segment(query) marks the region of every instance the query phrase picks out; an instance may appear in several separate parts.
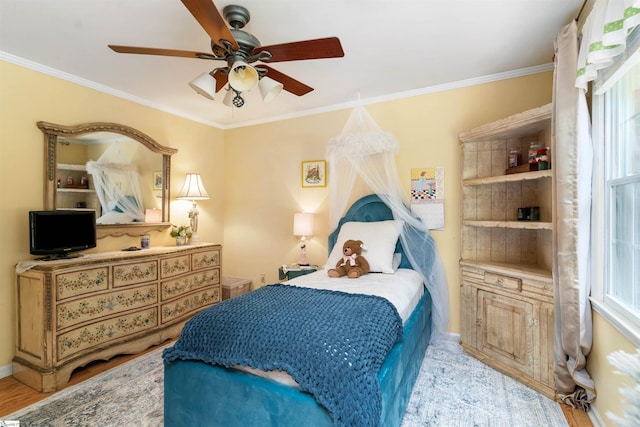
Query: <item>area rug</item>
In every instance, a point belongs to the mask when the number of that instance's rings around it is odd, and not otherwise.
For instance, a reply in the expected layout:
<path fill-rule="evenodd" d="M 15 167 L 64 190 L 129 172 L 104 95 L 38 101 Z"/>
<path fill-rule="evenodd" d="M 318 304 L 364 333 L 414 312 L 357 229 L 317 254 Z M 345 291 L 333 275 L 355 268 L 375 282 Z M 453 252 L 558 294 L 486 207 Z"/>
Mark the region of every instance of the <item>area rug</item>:
<path fill-rule="evenodd" d="M 485 426 L 550 427 L 568 426 L 559 405 L 555 402 L 465 354 L 455 354 L 448 351 L 430 346 L 425 357 L 402 423 L 402 427 L 481 427 Z M 46 399 L 8 416 L 4 420 L 19 420 L 20 427 L 127 426 L 163 426 L 163 367 L 160 348 L 53 395 Z"/>
<path fill-rule="evenodd" d="M 6 420 L 16 420 L 20 422 L 20 427 L 122 427 L 163 426 L 163 378 L 164 368 L 161 356 L 164 346 L 97 375 L 79 384 L 62 390 L 43 400 L 5 417 Z"/>
<path fill-rule="evenodd" d="M 461 353 L 457 354 L 438 347 L 429 346 L 405 413 L 401 427 L 543 427 L 566 427 L 568 424 L 559 404 L 511 378 L 504 375 L 467 354 Z"/>

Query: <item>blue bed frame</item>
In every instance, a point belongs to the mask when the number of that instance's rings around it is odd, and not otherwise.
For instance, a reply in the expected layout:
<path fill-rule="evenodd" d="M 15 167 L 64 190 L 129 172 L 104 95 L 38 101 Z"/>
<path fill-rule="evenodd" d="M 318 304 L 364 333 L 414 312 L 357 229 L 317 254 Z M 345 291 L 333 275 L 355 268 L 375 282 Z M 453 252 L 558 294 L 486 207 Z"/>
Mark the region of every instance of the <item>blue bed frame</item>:
<path fill-rule="evenodd" d="M 196 361 L 178 361 L 165 368 L 164 381 L 164 426 L 171 426 L 260 426 L 289 427 L 308 426 L 333 426 L 330 415 L 322 406 L 318 405 L 313 396 L 298 389 L 243 372 Z M 378 377 L 382 388 L 382 411 L 379 425 L 383 427 L 400 425 L 431 335 L 431 299 L 427 290 L 404 326 L 404 339 L 393 347 L 380 370 Z M 347 221 L 369 222 L 393 219 L 390 209 L 375 195 L 369 195 L 355 202 L 340 222 L 340 226 Z M 334 246 L 339 228 L 329 236 L 329 251 Z M 404 253 L 399 241 L 396 252 Z M 411 268 L 402 256 L 404 268 Z"/>

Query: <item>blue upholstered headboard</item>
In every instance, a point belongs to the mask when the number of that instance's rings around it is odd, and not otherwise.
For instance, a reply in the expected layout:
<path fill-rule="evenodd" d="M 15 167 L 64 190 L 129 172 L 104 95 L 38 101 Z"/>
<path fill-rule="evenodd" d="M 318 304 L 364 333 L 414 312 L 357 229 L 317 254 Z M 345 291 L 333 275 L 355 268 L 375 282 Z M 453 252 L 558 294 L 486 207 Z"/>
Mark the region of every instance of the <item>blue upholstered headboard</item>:
<path fill-rule="evenodd" d="M 328 237 L 328 249 L 330 254 L 333 247 L 336 243 L 340 229 L 345 222 L 372 222 L 388 220 L 394 220 L 391 209 L 375 194 L 371 194 L 363 197 L 355 202 L 353 204 L 346 213 L 340 220 L 337 228 Z M 401 268 L 412 268 L 402 246 L 400 239 L 398 239 L 395 252 L 402 254 Z"/>

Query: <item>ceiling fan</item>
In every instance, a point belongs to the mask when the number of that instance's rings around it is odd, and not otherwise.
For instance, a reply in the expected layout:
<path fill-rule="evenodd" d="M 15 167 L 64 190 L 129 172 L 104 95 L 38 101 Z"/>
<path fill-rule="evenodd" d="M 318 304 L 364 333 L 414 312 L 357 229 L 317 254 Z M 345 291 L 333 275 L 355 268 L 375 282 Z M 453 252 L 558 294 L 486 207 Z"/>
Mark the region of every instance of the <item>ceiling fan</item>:
<path fill-rule="evenodd" d="M 241 29 L 251 20 L 248 9 L 238 5 L 229 5 L 224 8 L 221 15 L 212 0 L 180 0 L 211 38 L 211 53 L 155 48 L 114 45 L 107 45 L 114 51 L 120 53 L 171 56 L 225 61 L 226 65 L 199 76 L 188 84 L 198 93 L 213 100 L 215 93 L 226 87 L 227 91 L 223 103 L 228 106 L 242 107 L 245 101 L 241 93 L 258 85 L 264 101 L 269 102 L 283 89 L 300 97 L 310 92 L 314 89 L 264 63 L 343 57 L 344 53 L 338 37 L 332 37 L 265 46 L 261 46 L 257 37 Z M 260 61 L 259 65 L 250 65 Z M 231 28 L 227 27 L 226 20 Z"/>

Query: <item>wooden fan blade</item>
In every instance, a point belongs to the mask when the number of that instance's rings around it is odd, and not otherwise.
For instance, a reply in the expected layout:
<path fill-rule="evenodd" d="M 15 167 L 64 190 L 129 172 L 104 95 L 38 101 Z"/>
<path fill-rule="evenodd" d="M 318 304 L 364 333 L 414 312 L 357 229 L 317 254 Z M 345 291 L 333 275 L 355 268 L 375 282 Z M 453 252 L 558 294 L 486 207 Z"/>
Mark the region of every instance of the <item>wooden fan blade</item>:
<path fill-rule="evenodd" d="M 301 60 L 343 57 L 344 53 L 340 42 L 337 37 L 326 38 L 318 39 L 258 47 L 254 49 L 253 53 L 256 54 L 262 51 L 270 52 L 273 58 L 266 62 L 280 62 Z"/>
<path fill-rule="evenodd" d="M 205 59 L 216 59 L 212 54 L 208 53 L 188 51 L 156 48 L 138 47 L 114 45 L 108 45 L 109 48 L 118 53 L 141 54 L 153 55 L 170 56 Z"/>
<path fill-rule="evenodd" d="M 234 51 L 240 48 L 227 25 L 224 19 L 216 7 L 212 0 L 180 0 L 199 23 L 213 41 L 218 45 L 220 40 L 225 40 L 231 43 Z"/>
<path fill-rule="evenodd" d="M 314 89 L 308 86 L 303 83 L 296 80 L 291 77 L 272 68 L 264 64 L 260 64 L 259 67 L 267 70 L 267 76 L 283 84 L 283 89 L 295 95 L 300 96 L 304 95 L 314 90 Z"/>
<path fill-rule="evenodd" d="M 220 91 L 227 83 L 228 81 L 228 74 L 219 69 L 215 69 L 213 73 L 213 76 L 216 81 L 216 92 Z"/>

